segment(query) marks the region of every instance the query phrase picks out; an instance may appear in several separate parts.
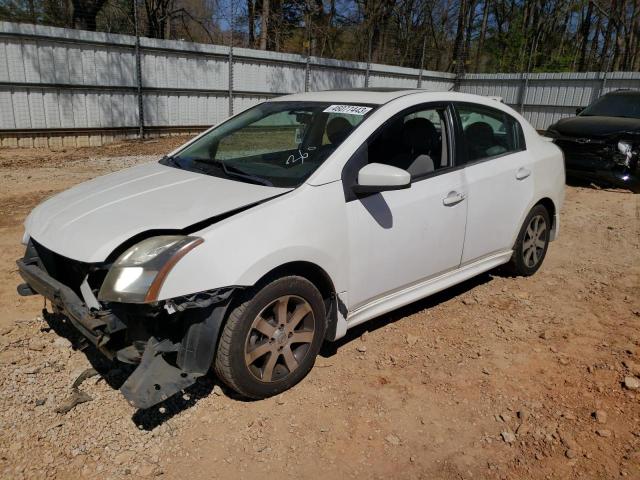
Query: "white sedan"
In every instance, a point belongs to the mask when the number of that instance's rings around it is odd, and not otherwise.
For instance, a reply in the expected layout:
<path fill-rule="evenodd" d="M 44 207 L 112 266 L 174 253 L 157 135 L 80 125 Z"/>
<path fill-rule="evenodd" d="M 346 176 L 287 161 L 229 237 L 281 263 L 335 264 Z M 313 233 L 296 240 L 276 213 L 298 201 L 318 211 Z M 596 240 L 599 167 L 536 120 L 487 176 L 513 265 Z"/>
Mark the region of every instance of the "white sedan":
<path fill-rule="evenodd" d="M 511 108 L 491 98 L 450 92 L 370 89 L 299 94 L 275 98 L 249 109 L 212 128 L 160 160 L 85 182 L 53 197 L 36 207 L 25 222 L 25 257 L 17 262 L 25 282 L 18 287 L 20 295 L 42 294 L 109 358 L 137 366 L 121 389 L 134 406 L 146 408 L 189 386 L 213 366 L 219 378 L 234 390 L 250 398 L 263 398 L 282 392 L 299 382 L 311 369 L 323 341 L 340 339 L 352 327 L 508 262 L 516 275 L 533 275 L 543 263 L 549 242 L 557 237 L 564 192 L 563 154 Z"/>

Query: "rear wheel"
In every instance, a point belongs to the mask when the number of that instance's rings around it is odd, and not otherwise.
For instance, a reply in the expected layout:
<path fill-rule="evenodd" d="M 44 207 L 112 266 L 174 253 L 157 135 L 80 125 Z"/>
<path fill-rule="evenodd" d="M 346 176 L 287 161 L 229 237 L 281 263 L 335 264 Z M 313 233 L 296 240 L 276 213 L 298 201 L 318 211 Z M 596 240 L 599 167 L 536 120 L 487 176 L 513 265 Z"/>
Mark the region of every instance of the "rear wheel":
<path fill-rule="evenodd" d="M 275 280 L 260 289 L 247 292 L 242 303 L 233 309 L 225 325 L 218 348 L 214 365 L 217 375 L 230 387 L 245 396 L 258 399 L 278 394 L 292 387 L 305 377 L 312 367 L 323 341 L 326 328 L 325 312 L 322 297 L 314 285 L 303 277 L 291 276 Z"/>
<path fill-rule="evenodd" d="M 529 276 L 534 274 L 540 267 L 546 255 L 549 243 L 551 223 L 549 214 L 546 208 L 538 203 L 530 212 L 525 221 L 517 238 L 510 266 L 514 274 L 524 276 Z"/>

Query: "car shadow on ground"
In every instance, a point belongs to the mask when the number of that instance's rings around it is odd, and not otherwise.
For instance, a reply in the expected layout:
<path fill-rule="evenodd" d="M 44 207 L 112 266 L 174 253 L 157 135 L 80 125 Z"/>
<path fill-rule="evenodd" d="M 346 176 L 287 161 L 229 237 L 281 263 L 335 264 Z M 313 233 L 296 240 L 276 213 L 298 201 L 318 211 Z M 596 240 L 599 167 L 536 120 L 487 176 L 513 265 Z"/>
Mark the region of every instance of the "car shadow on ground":
<path fill-rule="evenodd" d="M 150 431 L 161 425 L 176 415 L 196 405 L 198 401 L 212 394 L 215 385 L 220 383 L 215 378 L 214 374 L 210 372 L 208 374 L 198 379 L 194 384 L 152 407 L 145 409 L 138 409 L 132 416 L 132 421 L 142 430 Z"/>
<path fill-rule="evenodd" d="M 346 336 L 335 342 L 325 342 L 321 350 L 320 355 L 324 358 L 329 358 L 336 354 L 338 350 L 352 341 L 360 337 L 366 331 L 371 332 L 411 315 L 427 309 L 432 308 L 442 303 L 446 302 L 475 288 L 480 285 L 488 283 L 496 276 L 510 276 L 509 271 L 499 268 L 476 276 L 466 281 L 451 287 L 440 292 L 375 318 L 348 330 Z"/>
<path fill-rule="evenodd" d="M 325 359 L 334 356 L 338 350 L 360 336 L 366 331 L 371 332 L 411 315 L 453 299 L 483 284 L 489 283 L 494 276 L 509 275 L 506 271 L 498 269 L 478 276 L 426 298 L 405 306 L 364 323 L 349 330 L 346 336 L 335 342 L 325 342 L 319 354 Z M 49 326 L 56 334 L 69 340 L 75 350 L 82 351 L 99 376 L 114 390 L 119 390 L 136 366 L 109 360 L 80 334 L 65 316 L 43 311 L 43 317 Z M 211 370 L 207 375 L 200 378 L 194 384 L 164 401 L 146 409 L 138 409 L 130 418 L 140 429 L 151 431 L 182 412 L 192 407 L 201 399 L 211 395 L 216 385 L 223 385 Z M 222 386 L 225 396 L 241 402 L 251 402 L 255 400 L 245 398 Z M 126 401 L 122 396 L 122 402 Z"/>

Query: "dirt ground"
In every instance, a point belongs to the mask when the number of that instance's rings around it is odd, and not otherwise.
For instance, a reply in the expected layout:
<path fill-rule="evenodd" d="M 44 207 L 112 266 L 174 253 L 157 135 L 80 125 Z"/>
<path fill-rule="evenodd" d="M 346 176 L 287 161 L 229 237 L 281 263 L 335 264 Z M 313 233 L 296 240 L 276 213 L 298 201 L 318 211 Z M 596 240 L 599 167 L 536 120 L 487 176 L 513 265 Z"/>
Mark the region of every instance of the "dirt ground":
<path fill-rule="evenodd" d="M 148 411 L 135 411 L 116 390 L 127 372 L 101 360 L 92 349 L 81 350 L 55 332 L 67 332 L 73 343 L 78 339 L 60 317 L 41 316 L 42 299 L 18 297 L 14 289 L 19 280 L 13 260 L 21 256 L 22 221 L 30 209 L 47 196 L 91 177 L 156 158 L 182 140 L 172 139 L 62 152 L 0 149 L 0 478 L 164 478 L 179 479 L 274 478 L 573 479 L 605 479 L 623 477 L 640 479 L 640 390 L 634 382 L 640 375 L 640 196 L 628 192 L 568 186 L 559 241 L 552 244 L 542 269 L 532 278 L 510 278 L 495 271 L 365 324 L 335 344 L 327 344 L 309 376 L 294 389 L 270 400 L 247 402 L 218 387 L 215 377 L 207 376 L 184 394 Z M 55 413 L 72 394 L 71 383 L 93 363 L 101 374 L 84 380 L 79 390 L 92 399 L 64 413 Z"/>

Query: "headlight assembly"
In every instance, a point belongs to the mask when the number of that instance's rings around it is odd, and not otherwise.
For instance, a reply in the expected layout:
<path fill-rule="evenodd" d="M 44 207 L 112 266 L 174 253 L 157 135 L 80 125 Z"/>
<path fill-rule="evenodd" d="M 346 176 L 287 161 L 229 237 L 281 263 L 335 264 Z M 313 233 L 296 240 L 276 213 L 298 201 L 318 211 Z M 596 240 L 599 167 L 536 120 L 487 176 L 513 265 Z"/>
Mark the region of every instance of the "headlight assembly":
<path fill-rule="evenodd" d="M 632 147 L 630 143 L 622 141 L 619 141 L 617 145 L 619 152 L 626 156 L 630 155 L 632 152 Z"/>
<path fill-rule="evenodd" d="M 624 141 L 619 141 L 617 144 L 618 151 L 624 156 L 624 160 L 621 162 L 617 162 L 622 164 L 626 167 L 631 167 L 634 155 L 633 146 L 631 143 Z"/>
<path fill-rule="evenodd" d="M 127 250 L 115 261 L 109 270 L 99 292 L 98 298 L 102 301 L 107 301 L 129 303 L 147 303 L 156 301 L 161 287 L 166 277 L 176 263 L 187 253 L 204 241 L 199 237 L 172 235 L 163 235 L 149 238 L 138 243 Z"/>

